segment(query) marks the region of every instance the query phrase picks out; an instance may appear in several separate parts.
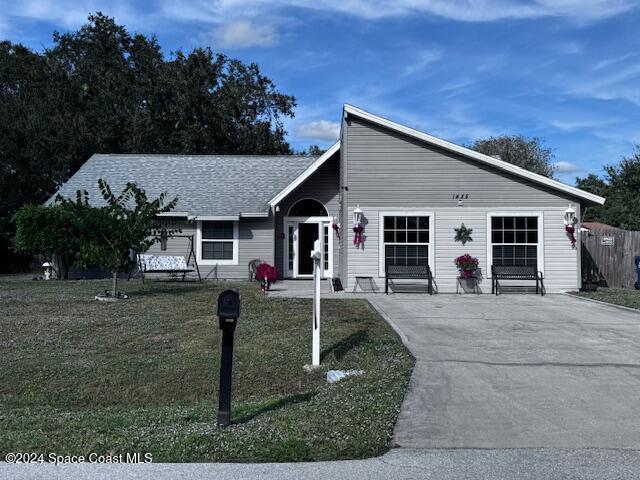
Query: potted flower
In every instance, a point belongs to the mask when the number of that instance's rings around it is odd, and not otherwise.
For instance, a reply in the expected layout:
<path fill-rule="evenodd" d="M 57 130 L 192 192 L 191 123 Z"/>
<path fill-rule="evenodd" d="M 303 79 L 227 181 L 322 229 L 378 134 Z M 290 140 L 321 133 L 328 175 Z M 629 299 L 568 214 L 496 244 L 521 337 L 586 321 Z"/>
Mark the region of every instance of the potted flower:
<path fill-rule="evenodd" d="M 478 269 L 479 263 L 478 259 L 468 254 L 464 254 L 464 255 L 457 257 L 454 262 L 460 273 L 460 278 L 467 279 L 475 278 Z"/>
<path fill-rule="evenodd" d="M 598 285 L 601 280 L 601 276 L 595 269 L 589 269 L 584 276 L 583 274 L 582 282 L 582 286 L 581 290 L 584 291 L 594 292 L 597 291 Z"/>
<path fill-rule="evenodd" d="M 477 277 L 479 262 L 477 258 L 465 253 L 464 255 L 455 258 L 454 262 L 459 271 L 459 279 L 458 281 L 460 286 L 464 292 L 476 292 L 477 286 Z"/>
<path fill-rule="evenodd" d="M 276 267 L 271 265 L 267 263 L 262 263 L 256 267 L 256 278 L 262 282 L 262 290 L 265 292 L 269 290 L 271 283 L 276 283 L 278 276 L 278 271 Z"/>

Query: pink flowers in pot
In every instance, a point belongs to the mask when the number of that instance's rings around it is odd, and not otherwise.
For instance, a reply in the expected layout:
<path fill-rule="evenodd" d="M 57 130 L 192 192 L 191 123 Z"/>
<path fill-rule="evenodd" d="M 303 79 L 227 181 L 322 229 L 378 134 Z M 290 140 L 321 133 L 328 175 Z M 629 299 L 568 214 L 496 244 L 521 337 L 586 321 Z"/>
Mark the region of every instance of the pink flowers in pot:
<path fill-rule="evenodd" d="M 278 278 L 278 269 L 274 266 L 267 263 L 262 263 L 256 267 L 256 276 L 258 280 L 262 281 L 266 278 L 267 282 L 272 283 L 276 282 Z"/>
<path fill-rule="evenodd" d="M 468 254 L 463 255 L 458 257 L 454 260 L 455 266 L 459 269 L 462 278 L 473 278 L 477 271 L 479 266 L 479 262 L 477 258 L 472 256 Z"/>

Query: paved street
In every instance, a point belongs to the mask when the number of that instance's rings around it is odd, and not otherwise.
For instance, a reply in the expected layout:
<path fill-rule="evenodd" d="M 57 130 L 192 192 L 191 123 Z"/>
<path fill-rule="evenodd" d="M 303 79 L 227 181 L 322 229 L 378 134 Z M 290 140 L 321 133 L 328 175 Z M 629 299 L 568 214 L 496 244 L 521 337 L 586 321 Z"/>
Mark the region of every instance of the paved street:
<path fill-rule="evenodd" d="M 410 480 L 414 479 L 435 480 L 527 480 L 531 479 L 550 480 L 606 480 L 637 479 L 640 468 L 640 457 L 635 451 L 623 450 L 466 450 L 426 450 L 394 449 L 381 458 L 357 461 L 327 462 L 291 464 L 159 464 L 137 465 L 51 465 L 7 466 L 0 463 L 0 478 L 23 480 L 31 479 L 64 480 L 72 479 L 93 480 L 129 479 L 136 480 L 197 480 L 202 479 L 249 480 L 346 480 L 350 479 L 367 480 Z"/>

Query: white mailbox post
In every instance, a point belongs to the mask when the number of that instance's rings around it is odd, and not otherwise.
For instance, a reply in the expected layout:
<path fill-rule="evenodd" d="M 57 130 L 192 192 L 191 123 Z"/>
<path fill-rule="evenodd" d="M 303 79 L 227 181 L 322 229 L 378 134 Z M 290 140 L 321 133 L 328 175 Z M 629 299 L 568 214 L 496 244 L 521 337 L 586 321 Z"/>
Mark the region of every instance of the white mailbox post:
<path fill-rule="evenodd" d="M 311 257 L 314 263 L 314 291 L 313 308 L 312 331 L 312 367 L 320 367 L 320 290 L 321 270 L 322 250 L 320 240 L 316 240 L 314 243 L 314 247 L 311 253 Z"/>

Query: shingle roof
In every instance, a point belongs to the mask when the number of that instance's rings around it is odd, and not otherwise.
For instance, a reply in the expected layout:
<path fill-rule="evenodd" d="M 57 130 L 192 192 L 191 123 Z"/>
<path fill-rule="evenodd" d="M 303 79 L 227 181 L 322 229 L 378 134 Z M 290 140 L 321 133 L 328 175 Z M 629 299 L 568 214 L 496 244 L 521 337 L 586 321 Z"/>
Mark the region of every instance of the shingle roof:
<path fill-rule="evenodd" d="M 92 204 L 98 206 L 105 205 L 97 187 L 98 178 L 106 179 L 115 194 L 120 192 L 127 182 L 134 182 L 144 189 L 150 198 L 156 198 L 161 192 L 168 192 L 168 198 L 179 197 L 176 212 L 184 212 L 196 216 L 212 215 L 219 216 L 233 216 L 241 214 L 266 213 L 270 210 L 268 202 L 308 168 L 317 157 L 287 155 L 283 156 L 184 155 L 140 154 L 94 154 L 57 192 L 68 198 L 74 198 L 77 190 L 88 190 Z M 52 203 L 55 195 L 46 203 Z"/>

